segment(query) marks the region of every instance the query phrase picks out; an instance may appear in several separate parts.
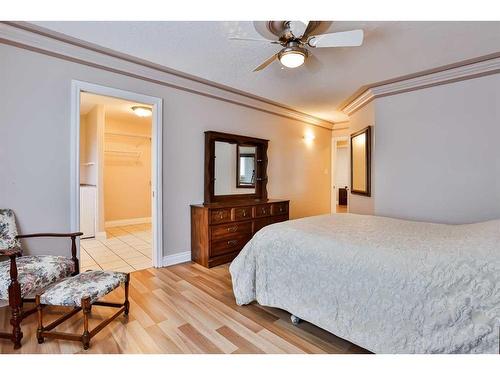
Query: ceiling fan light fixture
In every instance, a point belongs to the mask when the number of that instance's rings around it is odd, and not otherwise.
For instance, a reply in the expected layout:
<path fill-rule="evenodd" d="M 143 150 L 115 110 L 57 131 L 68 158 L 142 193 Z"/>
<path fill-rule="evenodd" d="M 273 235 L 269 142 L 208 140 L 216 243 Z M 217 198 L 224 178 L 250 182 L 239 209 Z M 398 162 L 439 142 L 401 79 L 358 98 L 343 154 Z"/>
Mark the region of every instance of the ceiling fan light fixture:
<path fill-rule="evenodd" d="M 291 51 L 281 54 L 279 57 L 281 64 L 288 68 L 295 68 L 300 66 L 304 63 L 305 59 L 305 55 L 299 52 L 295 51 Z"/>
<path fill-rule="evenodd" d="M 130 108 L 132 109 L 132 110 L 137 116 L 142 117 L 147 117 L 152 116 L 152 108 L 145 106 L 134 106 Z"/>
<path fill-rule="evenodd" d="M 308 55 L 307 50 L 297 46 L 293 45 L 283 49 L 278 55 L 278 57 L 282 65 L 288 68 L 295 68 L 301 66 L 305 61 Z"/>

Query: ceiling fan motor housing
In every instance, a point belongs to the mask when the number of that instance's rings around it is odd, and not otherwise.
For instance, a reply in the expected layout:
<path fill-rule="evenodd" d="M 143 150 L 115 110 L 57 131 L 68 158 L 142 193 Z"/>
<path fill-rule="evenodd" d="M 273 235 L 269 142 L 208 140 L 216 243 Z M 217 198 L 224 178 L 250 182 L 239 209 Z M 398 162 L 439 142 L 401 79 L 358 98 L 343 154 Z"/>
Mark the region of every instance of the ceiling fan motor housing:
<path fill-rule="evenodd" d="M 286 54 L 291 53 L 299 53 L 303 55 L 305 59 L 306 58 L 308 57 L 308 50 L 302 47 L 301 46 L 299 42 L 291 41 L 287 43 L 286 47 L 281 50 L 278 54 L 278 57 L 281 61 L 281 57 Z"/>

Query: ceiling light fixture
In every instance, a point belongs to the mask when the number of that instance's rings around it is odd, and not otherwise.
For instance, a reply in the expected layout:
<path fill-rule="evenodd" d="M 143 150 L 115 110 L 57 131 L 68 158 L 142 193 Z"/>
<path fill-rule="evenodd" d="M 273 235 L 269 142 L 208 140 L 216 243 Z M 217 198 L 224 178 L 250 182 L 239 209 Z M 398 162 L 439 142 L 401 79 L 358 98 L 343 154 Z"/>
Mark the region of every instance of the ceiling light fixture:
<path fill-rule="evenodd" d="M 134 106 L 130 108 L 132 109 L 132 110 L 137 116 L 142 117 L 147 117 L 152 116 L 152 108 L 145 106 Z"/>
<path fill-rule="evenodd" d="M 282 65 L 288 68 L 295 68 L 300 66 L 304 63 L 308 53 L 306 49 L 301 47 L 295 42 L 289 42 L 286 48 L 285 48 L 279 52 L 278 57 Z"/>

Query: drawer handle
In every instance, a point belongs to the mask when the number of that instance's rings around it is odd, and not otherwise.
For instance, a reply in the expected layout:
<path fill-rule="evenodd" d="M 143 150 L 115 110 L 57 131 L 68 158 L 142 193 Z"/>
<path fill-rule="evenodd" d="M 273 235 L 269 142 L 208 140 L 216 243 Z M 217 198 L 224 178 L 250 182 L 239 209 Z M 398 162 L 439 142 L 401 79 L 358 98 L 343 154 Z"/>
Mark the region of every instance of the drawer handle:
<path fill-rule="evenodd" d="M 229 232 L 236 232 L 238 228 L 238 226 L 236 225 L 232 227 L 228 227 L 227 230 Z"/>
<path fill-rule="evenodd" d="M 246 217 L 247 215 L 247 211 L 245 210 L 243 210 L 243 217 Z"/>
<path fill-rule="evenodd" d="M 283 212 L 283 208 L 284 207 L 280 206 L 280 212 Z"/>
<path fill-rule="evenodd" d="M 261 213 L 264 213 L 262 214 L 266 213 L 266 208 L 262 208 L 261 211 Z"/>
<path fill-rule="evenodd" d="M 219 219 L 223 219 L 224 217 L 224 211 L 219 211 L 218 213 Z"/>
<path fill-rule="evenodd" d="M 237 244 L 238 242 L 238 240 L 231 240 L 227 241 L 227 243 L 229 246 L 233 246 Z"/>

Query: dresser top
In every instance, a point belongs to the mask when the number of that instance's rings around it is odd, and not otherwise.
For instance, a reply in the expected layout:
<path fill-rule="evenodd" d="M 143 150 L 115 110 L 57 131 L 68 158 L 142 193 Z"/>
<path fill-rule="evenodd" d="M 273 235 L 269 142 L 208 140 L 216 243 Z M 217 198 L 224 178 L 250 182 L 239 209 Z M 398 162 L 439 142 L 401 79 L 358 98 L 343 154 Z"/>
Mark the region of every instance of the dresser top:
<path fill-rule="evenodd" d="M 283 199 L 267 199 L 265 200 L 248 199 L 244 200 L 236 201 L 219 202 L 207 204 L 192 204 L 191 207 L 210 208 L 217 208 L 236 207 L 254 205 L 263 204 L 276 203 L 285 202 L 289 202 L 289 200 Z"/>

